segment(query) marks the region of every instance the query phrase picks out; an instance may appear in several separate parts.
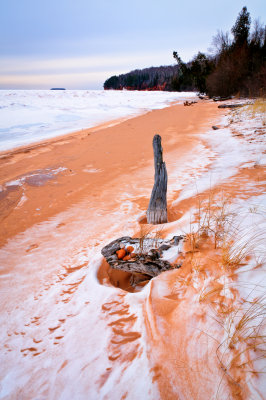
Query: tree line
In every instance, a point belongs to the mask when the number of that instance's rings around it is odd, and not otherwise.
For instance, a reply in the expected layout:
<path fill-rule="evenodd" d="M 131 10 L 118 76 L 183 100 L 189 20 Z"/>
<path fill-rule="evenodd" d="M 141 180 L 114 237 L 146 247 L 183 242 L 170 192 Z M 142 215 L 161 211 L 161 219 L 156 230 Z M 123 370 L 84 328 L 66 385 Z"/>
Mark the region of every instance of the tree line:
<path fill-rule="evenodd" d="M 139 69 L 132 71 L 128 73 L 117 76 L 113 76 L 105 81 L 104 85 L 104 89 L 115 89 L 119 90 L 123 89 L 132 90 L 161 90 L 172 91 L 172 82 L 175 76 L 178 76 L 179 68 L 178 64 L 173 66 L 168 66 L 152 67 L 139 70 Z"/>
<path fill-rule="evenodd" d="M 176 51 L 173 52 L 173 56 L 176 62 L 175 66 L 166 66 L 146 68 L 141 70 L 135 70 L 128 73 L 117 76 L 113 76 L 106 80 L 104 84 L 104 89 L 153 90 L 182 91 L 196 91 L 207 94 L 211 97 L 218 96 L 224 97 L 236 94 L 253 96 L 266 94 L 266 26 L 262 24 L 257 20 L 253 23 L 253 28 L 251 31 L 251 17 L 246 7 L 243 7 L 236 20 L 231 30 L 231 35 L 227 32 L 220 31 L 213 37 L 212 44 L 212 54 L 207 54 L 200 52 L 188 63 L 184 63 Z"/>

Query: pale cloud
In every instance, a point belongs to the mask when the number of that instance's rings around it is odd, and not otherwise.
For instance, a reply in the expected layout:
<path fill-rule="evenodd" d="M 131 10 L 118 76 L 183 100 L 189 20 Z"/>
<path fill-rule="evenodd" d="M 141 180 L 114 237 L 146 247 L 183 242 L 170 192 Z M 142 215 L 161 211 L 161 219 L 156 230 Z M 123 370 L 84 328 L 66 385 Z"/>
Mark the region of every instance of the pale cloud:
<path fill-rule="evenodd" d="M 99 82 L 103 82 L 110 76 L 109 71 L 103 72 L 72 73 L 63 73 L 37 74 L 32 75 L 26 74 L 22 74 L 4 75 L 0 76 L 0 87 L 5 88 L 15 87 L 19 89 L 25 88 L 30 89 L 36 88 L 43 89 L 47 89 L 53 87 L 63 87 L 71 89 L 74 88 L 81 88 L 85 89 L 92 88 L 99 88 Z"/>
<path fill-rule="evenodd" d="M 135 54 L 122 54 L 110 55 L 108 54 L 104 55 L 83 57 L 59 58 L 38 58 L 36 59 L 32 57 L 11 57 L 1 58 L 0 70 L 0 74 L 22 72 L 33 73 L 42 70 L 49 72 L 61 71 L 65 71 L 69 70 L 73 71 L 77 70 L 81 70 L 85 68 L 94 69 L 105 67 L 112 68 L 126 67 L 135 64 L 136 66 L 140 65 L 150 66 L 151 62 L 161 66 L 162 59 L 169 58 L 169 52 L 163 51 L 165 52 L 151 53 L 148 52 Z"/>
<path fill-rule="evenodd" d="M 164 52 L 152 53 L 124 54 L 91 56 L 83 57 L 55 58 L 44 58 L 38 59 L 31 57 L 16 57 L 2 58 L 0 64 L 0 88 L 49 88 L 52 86 L 63 86 L 69 88 L 102 88 L 104 81 L 112 75 L 116 75 L 128 72 L 133 69 L 147 67 L 153 65 L 161 65 L 161 60 L 167 60 L 166 64 L 175 63 L 171 56 L 171 52 L 166 51 Z"/>

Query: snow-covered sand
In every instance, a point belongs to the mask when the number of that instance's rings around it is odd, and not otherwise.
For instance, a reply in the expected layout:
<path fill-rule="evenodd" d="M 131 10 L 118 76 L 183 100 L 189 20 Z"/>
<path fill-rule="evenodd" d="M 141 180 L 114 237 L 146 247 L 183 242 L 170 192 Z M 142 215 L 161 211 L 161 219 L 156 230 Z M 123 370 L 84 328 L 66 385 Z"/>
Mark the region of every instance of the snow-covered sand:
<path fill-rule="evenodd" d="M 266 389 L 262 379 L 265 368 L 259 346 L 255 349 L 258 355 L 251 354 L 253 350 L 240 347 L 246 343 L 241 336 L 232 344 L 237 325 L 246 307 L 263 293 L 265 285 L 263 234 L 265 230 L 265 169 L 263 162 L 265 143 L 265 128 L 260 117 L 252 118 L 246 113 L 234 115 L 223 111 L 220 117 L 214 104 L 199 104 L 189 108 L 172 107 L 167 110 L 156 111 L 150 116 L 139 117 L 114 128 L 107 129 L 78 142 L 68 143 L 75 151 L 83 145 L 103 151 L 104 163 L 89 158 L 85 167 L 80 151 L 81 165 L 73 163 L 66 145 L 44 148 L 40 152 L 20 153 L 4 161 L 9 172 L 1 182 L 6 198 L 18 192 L 16 207 L 5 219 L 11 224 L 12 213 L 26 219 L 43 212 L 45 218 L 10 235 L 0 250 L 1 334 L 0 398 L 81 399 L 216 399 L 238 398 L 262 400 Z M 140 140 L 143 130 L 148 136 L 147 141 L 150 145 L 154 127 L 163 137 L 164 156 L 169 173 L 169 189 L 168 198 L 170 222 L 164 226 L 164 237 L 170 237 L 196 229 L 195 215 L 198 211 L 198 194 L 204 200 L 208 199 L 210 188 L 218 199 L 221 194 L 227 199 L 234 218 L 234 243 L 252 243 L 252 251 L 238 268 L 227 269 L 222 265 L 219 251 L 209 245 L 196 252 L 192 260 L 190 248 L 184 248 L 184 264 L 180 269 L 164 273 L 154 279 L 139 292 L 130 293 L 112 285 L 110 277 L 103 267 L 100 250 L 108 242 L 119 236 L 137 234 L 140 229 L 139 220 L 144 217 L 153 181 L 152 152 L 148 153 L 144 136 L 142 146 L 137 147 L 129 133 Z M 68 167 L 40 186 L 32 186 L 27 183 L 30 168 L 41 168 L 36 162 L 49 153 L 56 157 L 59 151 L 62 163 L 56 167 Z M 80 193 L 78 202 L 67 203 L 70 188 L 78 193 L 82 168 L 91 172 L 83 172 L 89 182 L 87 190 Z M 66 204 L 63 211 L 46 214 L 38 192 L 45 196 L 46 200 L 55 211 L 63 190 Z M 15 164 L 28 171 L 26 178 L 17 178 Z M 18 189 L 8 193 L 7 182 L 19 180 Z M 115 152 L 118 146 L 119 163 L 115 164 L 116 158 L 109 158 L 108 151 Z M 222 128 L 214 132 L 209 128 L 214 122 Z M 115 144 L 105 148 L 104 143 L 111 137 Z M 108 169 L 117 169 L 117 175 L 108 175 Z M 139 163 L 136 169 L 134 156 L 139 155 Z M 121 136 L 127 132 L 125 144 Z M 201 126 L 196 126 L 202 116 Z M 42 170 L 41 175 L 50 173 Z"/>

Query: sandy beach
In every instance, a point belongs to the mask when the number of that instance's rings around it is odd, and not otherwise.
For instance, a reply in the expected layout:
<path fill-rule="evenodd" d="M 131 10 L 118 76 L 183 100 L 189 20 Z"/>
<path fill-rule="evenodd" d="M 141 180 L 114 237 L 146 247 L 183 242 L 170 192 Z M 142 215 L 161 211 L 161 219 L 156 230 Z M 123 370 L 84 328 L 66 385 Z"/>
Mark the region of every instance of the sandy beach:
<path fill-rule="evenodd" d="M 261 161 L 265 126 L 244 126 L 245 118 L 236 119 L 228 109 L 219 109 L 213 101 L 200 101 L 189 108 L 179 104 L 128 119 L 102 125 L 0 154 L 0 224 L 1 359 L 5 368 L 0 368 L 0 398 L 78 399 L 188 399 L 263 399 L 261 377 L 237 366 L 240 351 L 236 344 L 224 343 L 225 319 L 253 289 L 262 280 L 261 263 L 254 264 L 250 256 L 243 259 L 239 268 L 223 267 L 221 248 L 215 248 L 211 237 L 202 240 L 195 251 L 188 238 L 178 258 L 183 267 L 159 275 L 140 290 L 130 287 L 128 274 L 110 270 L 100 253 L 102 247 L 115 238 L 126 235 L 137 236 L 145 224 L 145 214 L 153 184 L 153 162 L 152 141 L 154 134 L 160 134 L 168 173 L 168 224 L 164 224 L 162 236 L 167 239 L 176 234 L 191 234 L 191 226 L 199 219 L 199 193 L 202 202 L 210 200 L 210 189 L 218 211 L 218 200 L 227 199 L 226 206 L 234 206 L 235 219 L 246 220 L 248 231 L 255 225 L 257 233 L 262 222 L 259 206 L 265 202 L 265 167 Z M 253 368 L 251 353 L 244 353 L 241 360 Z M 222 342 L 225 364 L 216 356 Z M 244 211 L 256 208 L 252 215 L 244 218 Z M 227 371 L 223 369 L 228 360 L 233 360 Z M 214 124 L 221 129 L 212 130 Z M 157 226 L 148 228 L 156 232 Z M 239 282 L 245 282 L 242 289 Z"/>

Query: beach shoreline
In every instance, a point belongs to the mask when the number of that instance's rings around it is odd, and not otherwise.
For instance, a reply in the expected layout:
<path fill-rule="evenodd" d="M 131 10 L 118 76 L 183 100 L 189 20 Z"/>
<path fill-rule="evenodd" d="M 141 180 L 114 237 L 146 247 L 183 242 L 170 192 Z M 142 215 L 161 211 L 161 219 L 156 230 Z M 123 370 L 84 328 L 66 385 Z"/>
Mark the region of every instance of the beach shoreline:
<path fill-rule="evenodd" d="M 217 105 L 212 102 L 200 102 L 190 107 L 185 107 L 179 104 L 148 112 L 139 116 L 112 121 L 98 126 L 48 140 L 1 153 L 0 160 L 0 179 L 2 203 L 1 214 L 2 218 L 1 231 L 1 244 L 5 243 L 7 239 L 37 223 L 45 220 L 77 203 L 86 196 L 92 197 L 94 191 L 94 198 L 102 187 L 112 181 L 117 181 L 126 173 L 143 167 L 152 162 L 152 139 L 154 134 L 159 133 L 162 137 L 165 154 L 173 151 L 180 152 L 186 151 L 197 142 L 197 135 L 207 129 L 211 128 L 212 121 L 219 119 L 224 112 L 217 109 Z M 36 178 L 30 178 L 33 174 Z"/>
<path fill-rule="evenodd" d="M 105 121 L 97 123 L 93 126 L 80 129 L 76 130 L 70 130 L 66 133 L 60 134 L 40 140 L 32 141 L 32 142 L 17 146 L 8 149 L 0 150 L 0 160 L 13 155 L 26 152 L 48 145 L 55 144 L 71 137 L 78 136 L 84 134 L 85 136 L 89 133 L 112 127 L 128 120 L 136 118 L 144 115 L 152 111 L 157 111 L 157 109 L 152 110 L 146 109 L 148 110 L 140 110 L 134 114 L 130 114 L 117 118 L 111 118 Z M 161 108 L 161 109 L 165 109 L 174 106 L 183 106 L 183 102 L 177 101 L 173 101 Z"/>
<path fill-rule="evenodd" d="M 28 145 L 32 145 L 52 139 L 62 137 L 85 129 L 107 124 L 112 121 L 122 120 L 140 115 L 154 109 L 161 109 L 174 104 L 180 104 L 185 100 L 196 98 L 196 92 L 149 92 L 135 91 L 73 90 L 68 90 L 62 93 L 56 91 L 42 90 L 12 90 L 8 91 L 2 90 L 0 94 L 0 123 L 0 151 L 3 152 Z"/>

